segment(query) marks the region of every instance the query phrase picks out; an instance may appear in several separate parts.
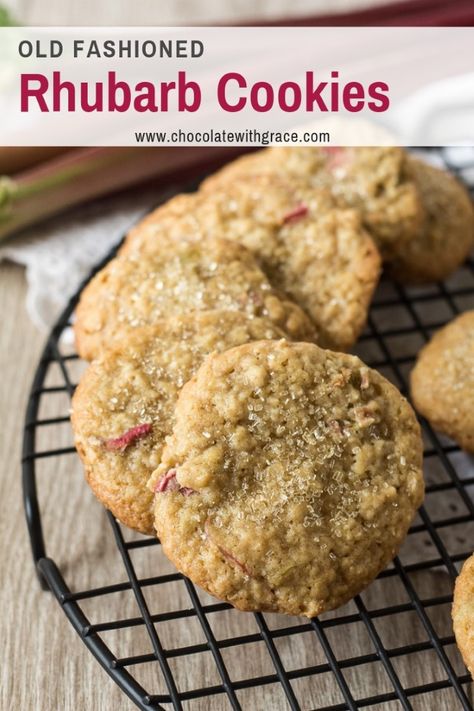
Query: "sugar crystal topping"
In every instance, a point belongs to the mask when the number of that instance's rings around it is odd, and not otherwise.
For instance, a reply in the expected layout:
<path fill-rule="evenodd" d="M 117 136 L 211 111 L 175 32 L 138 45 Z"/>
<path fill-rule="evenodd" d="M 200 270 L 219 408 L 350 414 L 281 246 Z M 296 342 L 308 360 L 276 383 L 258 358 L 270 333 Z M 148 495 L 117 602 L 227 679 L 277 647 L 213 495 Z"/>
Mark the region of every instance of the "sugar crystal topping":
<path fill-rule="evenodd" d="M 277 575 L 283 553 L 292 544 L 291 558 L 304 565 L 314 559 L 314 545 L 327 552 L 331 559 L 346 557 L 358 536 L 392 536 L 397 529 L 395 521 L 409 519 L 421 496 L 419 437 L 413 414 L 403 414 L 409 425 L 400 433 L 401 396 L 377 374 L 364 368 L 357 358 L 326 352 L 308 344 L 260 343 L 232 350 L 206 360 L 194 383 L 187 386 L 178 404 L 176 427 L 164 454 L 163 466 L 178 465 L 182 482 L 198 490 L 201 495 L 172 506 L 204 528 L 211 529 L 225 559 L 230 556 L 250 570 L 263 569 L 268 580 Z M 262 564 L 263 541 L 271 547 Z M 167 504 L 158 503 L 158 516 L 164 515 Z M 408 502 L 400 513 L 399 501 Z"/>

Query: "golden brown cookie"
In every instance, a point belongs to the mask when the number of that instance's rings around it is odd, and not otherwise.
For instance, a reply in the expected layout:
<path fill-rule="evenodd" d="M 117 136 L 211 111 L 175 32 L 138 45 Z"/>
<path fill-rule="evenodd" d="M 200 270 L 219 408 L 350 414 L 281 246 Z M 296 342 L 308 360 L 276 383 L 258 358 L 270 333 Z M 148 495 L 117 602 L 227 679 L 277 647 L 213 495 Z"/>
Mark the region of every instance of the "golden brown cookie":
<path fill-rule="evenodd" d="M 200 197 L 198 192 L 177 194 L 143 217 L 128 233 L 124 243 L 119 250 L 119 254 L 126 254 L 132 251 L 143 251 L 152 250 L 158 234 L 168 235 L 169 234 L 179 238 L 186 237 L 188 229 L 183 234 L 179 228 L 180 224 L 178 220 L 187 217 L 191 222 Z"/>
<path fill-rule="evenodd" d="M 457 645 L 462 655 L 464 661 L 469 671 L 474 679 L 474 553 L 465 562 L 455 584 L 452 611 L 453 627 Z"/>
<path fill-rule="evenodd" d="M 421 194 L 426 213 L 425 225 L 414 238 L 400 246 L 390 263 L 390 273 L 401 281 L 411 283 L 438 281 L 445 279 L 461 265 L 474 247 L 474 211 L 472 201 L 466 189 L 451 174 L 409 156 L 407 163 L 407 173 L 415 183 Z"/>
<path fill-rule="evenodd" d="M 340 208 L 357 208 L 361 213 L 363 222 L 375 240 L 384 258 L 389 259 L 398 252 L 399 245 L 409 240 L 420 231 L 425 218 L 425 214 L 420 193 L 411 177 L 407 172 L 407 154 L 403 149 L 395 147 L 326 148 L 310 147 L 287 147 L 271 147 L 238 159 L 204 182 L 202 190 L 215 190 L 217 185 L 234 181 L 237 176 L 246 176 L 264 173 L 292 175 L 314 188 L 325 188 L 331 191 Z"/>
<path fill-rule="evenodd" d="M 251 253 L 242 246 L 230 241 L 211 237 L 197 241 L 162 237 L 159 250 L 145 256 L 134 252 L 116 257 L 92 279 L 83 292 L 76 312 L 75 333 L 78 352 L 83 358 L 91 359 L 97 356 L 103 348 L 109 346 L 136 327 L 154 324 L 157 320 L 195 311 L 219 310 L 238 310 L 253 316 L 266 316 L 292 337 L 313 340 L 316 336 L 314 327 L 307 315 L 295 304 L 273 290 Z"/>
<path fill-rule="evenodd" d="M 146 486 L 149 476 L 159 464 L 165 436 L 171 432 L 174 407 L 180 389 L 210 352 L 219 351 L 257 339 L 282 338 L 285 334 L 267 319 L 247 317 L 244 313 L 215 311 L 184 315 L 161 321 L 152 326 L 137 329 L 113 348 L 104 352 L 86 371 L 73 397 L 72 421 L 77 449 L 83 462 L 87 480 L 97 497 L 122 523 L 145 534 L 153 534 L 152 494 Z"/>
<path fill-rule="evenodd" d="M 178 196 L 146 218 L 130 234 L 122 250 L 122 254 L 140 253 L 143 260 L 160 249 L 162 237 L 202 239 L 212 235 L 242 243 L 254 253 L 273 287 L 287 294 L 309 314 L 317 328 L 319 345 L 337 350 L 346 350 L 355 342 L 366 321 L 368 309 L 380 272 L 380 257 L 373 241 L 362 227 L 356 211 L 338 209 L 329 190 L 311 188 L 293 177 L 270 175 L 237 178 L 231 183 L 200 194 Z"/>
<path fill-rule="evenodd" d="M 165 552 L 180 570 L 208 592 L 244 610 L 266 610 L 311 617 L 341 605 L 369 584 L 395 555 L 423 498 L 422 445 L 418 423 L 410 406 L 394 386 L 355 357 L 321 349 L 313 344 L 259 341 L 209 356 L 188 384 L 182 390 L 176 406 L 173 434 L 168 438 L 161 463 L 149 481 L 155 492 L 156 528 Z"/>
<path fill-rule="evenodd" d="M 459 316 L 435 334 L 431 340 L 420 352 L 411 376 L 411 394 L 415 406 L 429 421 L 433 426 L 453 439 L 464 449 L 474 453 L 474 311 L 469 311 Z"/>

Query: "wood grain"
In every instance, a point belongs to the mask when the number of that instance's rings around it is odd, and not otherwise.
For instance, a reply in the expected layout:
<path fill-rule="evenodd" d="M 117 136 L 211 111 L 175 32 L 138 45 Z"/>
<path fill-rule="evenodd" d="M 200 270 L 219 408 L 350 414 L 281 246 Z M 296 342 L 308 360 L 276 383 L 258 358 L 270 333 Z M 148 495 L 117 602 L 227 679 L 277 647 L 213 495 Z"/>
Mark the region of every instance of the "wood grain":
<path fill-rule="evenodd" d="M 1 382 L 1 418 L 0 525 L 2 585 L 0 592 L 0 619 L 3 659 L 0 675 L 0 709 L 71 711 L 81 709 L 131 711 L 134 707 L 104 672 L 82 644 L 49 592 L 41 592 L 34 574 L 22 508 L 19 459 L 24 410 L 29 386 L 44 340 L 33 328 L 24 311 L 25 285 L 23 271 L 12 265 L 1 265 L 0 270 L 0 307 L 2 315 Z M 127 580 L 105 513 L 84 483 L 79 459 L 73 454 L 55 460 L 47 459 L 38 461 L 38 481 L 47 552 L 56 560 L 73 591 Z M 380 661 L 373 661 L 374 646 L 364 622 L 359 621 L 339 627 L 328 627 L 326 633 L 340 660 L 367 654 L 372 661 L 343 670 L 355 699 L 394 691 L 392 683 Z M 275 668 L 263 641 L 221 649 L 232 680 L 275 674 Z M 327 659 L 314 631 L 275 637 L 275 646 L 286 669 L 300 669 L 327 663 Z M 387 617 L 377 617 L 373 625 L 383 644 L 390 649 L 426 642 L 427 635 L 415 612 L 409 610 Z M 210 651 L 169 659 L 179 689 L 183 691 L 220 683 L 220 678 Z M 425 648 L 414 655 L 392 657 L 392 665 L 405 688 L 447 678 L 434 650 Z M 292 686 L 303 710 L 343 701 L 333 673 L 329 672 L 294 680 Z M 93 623 L 140 616 L 131 590 L 82 602 L 83 610 Z M 159 622 L 158 631 L 165 649 L 173 649 L 206 642 L 203 630 L 195 617 L 173 622 Z M 151 653 L 151 643 L 143 626 L 105 632 L 102 637 L 117 657 Z M 179 581 L 143 589 L 152 613 L 192 607 L 184 582 Z M 208 615 L 217 640 L 259 633 L 254 616 L 227 610 Z M 397 577 L 377 580 L 361 597 L 368 610 L 408 602 L 407 594 Z M 238 697 L 244 709 L 288 709 L 288 703 L 279 683 L 239 691 Z M 140 579 L 174 571 L 158 547 L 135 549 L 132 559 Z M 421 597 L 451 594 L 451 582 L 447 575 L 437 570 L 417 574 L 411 579 Z M 453 711 L 461 707 L 452 690 L 441 690 L 429 696 L 415 696 L 412 707 L 421 711 Z M 40 429 L 36 448 L 43 450 L 71 445 L 69 424 Z M 131 667 L 132 674 L 152 693 L 167 693 L 156 662 Z M 430 607 L 430 618 L 440 636 L 452 635 L 449 604 Z M 40 414 L 42 418 L 66 413 L 70 403 L 63 393 L 43 398 Z M 219 711 L 230 707 L 224 695 L 217 695 L 184 705 L 186 709 Z M 306 624 L 302 621 L 269 614 L 264 617 L 270 629 Z M 445 648 L 458 673 L 464 673 L 464 666 L 454 645 Z M 354 601 L 340 610 L 322 617 L 328 619 L 358 612 Z M 48 385 L 62 385 L 62 375 L 56 367 L 48 373 Z M 71 378 L 76 382 L 84 366 L 74 361 L 69 364 Z M 409 544 L 401 554 L 404 562 L 413 562 L 417 555 Z M 372 707 L 386 710 L 400 708 L 396 701 Z M 214 602 L 207 594 L 199 593 L 204 604 Z"/>
<path fill-rule="evenodd" d="M 0 487 L 0 567 L 2 580 L 0 588 L 0 633 L 2 656 L 0 676 L 0 708 L 49 711 L 93 708 L 102 711 L 112 708 L 127 710 L 134 708 L 91 657 L 74 632 L 51 595 L 40 590 L 33 568 L 23 511 L 20 472 L 20 453 L 24 412 L 31 381 L 45 338 L 34 329 L 24 310 L 26 287 L 23 269 L 5 264 L 0 266 L 0 311 L 2 315 L 0 361 L 1 372 Z M 50 482 L 48 507 L 54 510 L 56 506 L 68 507 L 70 503 L 57 499 L 54 482 Z M 52 551 L 55 545 L 53 530 L 48 532 Z M 78 527 L 84 532 L 88 525 L 84 520 Z M 74 498 L 70 514 L 74 522 Z M 56 538 L 64 534 L 57 528 Z M 72 524 L 69 536 L 75 536 Z"/>

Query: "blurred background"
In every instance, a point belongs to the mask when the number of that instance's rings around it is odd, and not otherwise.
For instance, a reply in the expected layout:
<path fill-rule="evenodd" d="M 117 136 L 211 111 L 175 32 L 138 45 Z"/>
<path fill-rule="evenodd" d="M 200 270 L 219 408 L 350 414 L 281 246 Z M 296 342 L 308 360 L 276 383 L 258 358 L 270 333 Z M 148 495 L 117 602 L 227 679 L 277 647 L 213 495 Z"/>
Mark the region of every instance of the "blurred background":
<path fill-rule="evenodd" d="M 20 23 L 31 25 L 104 25 L 108 26 L 139 25 L 166 25 L 246 23 L 284 22 L 291 17 L 291 24 L 349 24 L 432 25 L 472 25 L 474 21 L 474 9 L 472 0 L 245 0 L 141 0 L 135 2 L 128 0 L 103 1 L 87 0 L 76 2 L 67 0 L 1 0 L 0 4 Z"/>
<path fill-rule="evenodd" d="M 4 0 L 4 6 L 11 11 L 20 23 L 36 25 L 181 25 L 198 23 L 233 22 L 283 18 L 289 16 L 302 17 L 319 13 L 345 12 L 389 4 L 390 0 L 201 0 L 141 0 L 134 2 L 127 0 L 116 0 L 112 2 L 98 2 L 94 0 L 81 0 L 81 2 L 71 2 L 59 0 Z"/>

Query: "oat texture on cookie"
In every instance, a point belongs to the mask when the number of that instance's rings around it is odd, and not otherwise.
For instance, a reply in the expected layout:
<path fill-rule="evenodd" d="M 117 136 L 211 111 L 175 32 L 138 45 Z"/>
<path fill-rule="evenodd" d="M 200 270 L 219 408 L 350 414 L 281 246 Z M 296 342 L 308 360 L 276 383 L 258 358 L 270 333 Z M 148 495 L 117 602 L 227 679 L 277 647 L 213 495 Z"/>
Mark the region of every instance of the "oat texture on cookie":
<path fill-rule="evenodd" d="M 452 611 L 453 626 L 456 642 L 462 655 L 464 661 L 474 679 L 474 555 L 471 555 L 465 562 L 459 575 L 456 580 L 454 591 Z"/>
<path fill-rule="evenodd" d="M 366 321 L 369 305 L 380 274 L 380 257 L 374 242 L 363 227 L 357 211 L 340 208 L 329 190 L 323 187 L 314 188 L 294 175 L 268 174 L 237 178 L 230 183 L 215 186 L 213 190 L 177 197 L 144 219 L 129 235 L 122 249 L 122 254 L 139 253 L 144 260 L 161 249 L 162 238 L 191 239 L 202 240 L 212 235 L 238 242 L 252 251 L 273 287 L 285 293 L 307 312 L 317 327 L 319 345 L 337 350 L 347 350 L 356 340 Z"/>
<path fill-rule="evenodd" d="M 75 334 L 78 351 L 83 358 L 91 359 L 99 355 L 102 350 L 137 327 L 154 324 L 157 320 L 187 313 L 220 309 L 224 310 L 241 311 L 247 315 L 267 317 L 276 325 L 282 327 L 290 337 L 313 340 L 318 336 L 309 317 L 294 303 L 273 289 L 252 255 L 245 247 L 229 240 L 210 237 L 202 240 L 170 239 L 162 241 L 160 250 L 146 258 L 135 252 L 117 257 L 95 276 L 83 292 L 76 313 Z"/>
<path fill-rule="evenodd" d="M 412 178 L 407 171 L 407 153 L 399 147 L 363 147 L 355 148 L 333 147 L 273 147 L 236 160 L 205 181 L 203 190 L 214 190 L 220 182 L 230 182 L 240 175 L 246 176 L 264 173 L 292 175 L 314 188 L 327 188 L 340 208 L 354 208 L 360 211 L 363 222 L 375 240 L 384 258 L 388 260 L 398 251 L 399 245 L 409 240 L 418 233 L 424 221 L 425 213 L 420 193 Z"/>
<path fill-rule="evenodd" d="M 419 427 L 410 405 L 392 385 L 353 356 L 322 350 L 314 344 L 260 341 L 209 356 L 188 384 L 182 390 L 176 407 L 174 428 L 163 452 L 162 461 L 149 482 L 155 493 L 156 527 L 165 552 L 181 571 L 209 592 L 243 610 L 268 610 L 311 617 L 342 604 L 365 587 L 395 555 L 423 498 L 422 453 Z M 189 495 L 179 494 L 184 486 Z"/>
<path fill-rule="evenodd" d="M 407 157 L 407 172 L 411 176 L 421 195 L 426 214 L 424 224 L 414 238 L 400 245 L 390 264 L 390 273 L 400 281 L 411 283 L 420 283 L 444 280 L 463 263 L 474 246 L 474 208 L 468 192 L 454 176 L 413 157 Z"/>
<path fill-rule="evenodd" d="M 419 353 L 415 367 L 411 375 L 411 392 L 415 406 L 429 421 L 437 429 L 457 441 L 462 448 L 474 453 L 474 311 L 469 311 L 462 314 L 436 333 L 431 340 Z"/>
<path fill-rule="evenodd" d="M 312 186 L 329 190 L 338 206 L 356 208 L 360 213 L 364 224 L 377 244 L 394 277 L 403 282 L 420 283 L 441 280 L 450 275 L 465 259 L 474 245 L 474 218 L 472 201 L 464 187 L 448 172 L 434 167 L 420 160 L 398 147 L 383 147 L 353 148 L 275 147 L 238 159 L 204 182 L 204 191 L 212 191 L 221 183 L 233 182 L 239 175 L 278 174 L 290 174 Z"/>
<path fill-rule="evenodd" d="M 145 534 L 154 534 L 152 503 L 153 496 L 146 486 L 149 476 L 159 464 L 166 435 L 171 432 L 175 404 L 181 387 L 188 381 L 208 353 L 221 351 L 253 340 L 283 338 L 285 333 L 266 318 L 251 318 L 240 312 L 211 311 L 178 316 L 136 330 L 128 337 L 106 352 L 89 367 L 76 390 L 73 400 L 72 421 L 77 449 L 83 462 L 87 481 L 98 498 L 122 523 Z"/>

